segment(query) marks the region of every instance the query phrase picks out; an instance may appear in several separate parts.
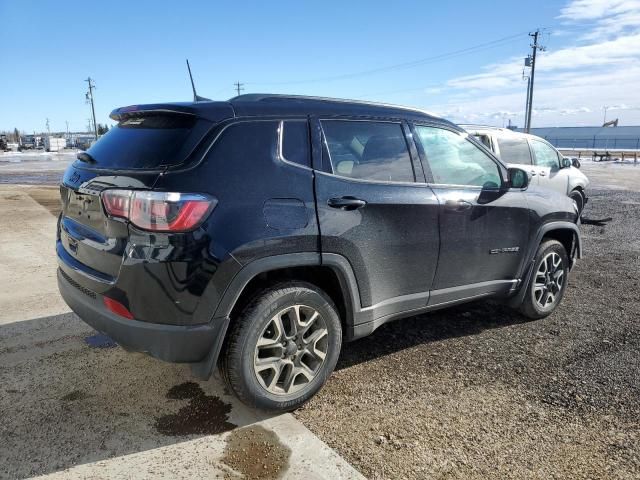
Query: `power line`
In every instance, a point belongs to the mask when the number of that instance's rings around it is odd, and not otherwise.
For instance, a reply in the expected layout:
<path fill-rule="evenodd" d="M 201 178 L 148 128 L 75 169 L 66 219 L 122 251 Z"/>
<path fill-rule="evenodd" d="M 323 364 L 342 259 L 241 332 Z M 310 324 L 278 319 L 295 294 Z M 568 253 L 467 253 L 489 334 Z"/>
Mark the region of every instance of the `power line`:
<path fill-rule="evenodd" d="M 527 34 L 527 31 L 516 34 L 462 49 L 411 61 L 368 70 L 312 79 L 286 81 L 282 82 L 256 82 L 250 84 L 266 85 L 288 85 L 325 82 L 339 80 L 349 79 L 396 70 L 411 68 L 471 53 L 498 46 L 509 41 Z"/>

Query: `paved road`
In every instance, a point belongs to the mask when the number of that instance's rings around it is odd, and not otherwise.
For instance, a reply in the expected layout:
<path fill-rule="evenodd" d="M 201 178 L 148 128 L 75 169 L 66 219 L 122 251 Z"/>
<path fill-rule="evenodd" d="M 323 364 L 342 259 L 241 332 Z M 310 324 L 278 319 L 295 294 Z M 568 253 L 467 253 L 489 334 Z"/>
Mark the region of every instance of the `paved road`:
<path fill-rule="evenodd" d="M 72 314 L 58 296 L 55 284 L 55 261 L 53 253 L 57 189 L 3 186 L 0 192 L 0 305 L 0 478 L 14 479 L 42 475 L 48 478 L 224 478 L 355 479 L 363 477 L 290 415 L 270 416 L 244 407 L 227 394 L 218 380 L 203 382 L 193 380 L 187 367 L 163 363 L 141 354 L 129 354 L 102 337 Z"/>

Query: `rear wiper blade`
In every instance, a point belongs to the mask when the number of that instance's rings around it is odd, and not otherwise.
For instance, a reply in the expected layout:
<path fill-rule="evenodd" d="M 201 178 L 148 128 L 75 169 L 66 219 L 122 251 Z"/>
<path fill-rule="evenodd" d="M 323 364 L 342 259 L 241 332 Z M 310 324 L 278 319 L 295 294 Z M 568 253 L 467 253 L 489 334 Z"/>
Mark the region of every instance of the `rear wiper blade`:
<path fill-rule="evenodd" d="M 77 154 L 77 159 L 83 162 L 87 163 L 92 164 L 96 163 L 96 160 L 89 154 L 85 152 L 81 152 Z"/>

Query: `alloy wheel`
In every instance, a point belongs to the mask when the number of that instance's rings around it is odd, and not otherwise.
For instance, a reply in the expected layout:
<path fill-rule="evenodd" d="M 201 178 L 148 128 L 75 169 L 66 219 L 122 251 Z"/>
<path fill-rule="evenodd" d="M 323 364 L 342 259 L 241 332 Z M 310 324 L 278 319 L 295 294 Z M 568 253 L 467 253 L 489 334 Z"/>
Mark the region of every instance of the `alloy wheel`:
<path fill-rule="evenodd" d="M 556 302 L 564 286 L 565 277 L 562 259 L 558 253 L 554 252 L 549 252 L 543 259 L 538 268 L 535 278 L 535 283 L 533 293 L 534 299 L 540 308 L 547 309 L 553 306 Z"/>
<path fill-rule="evenodd" d="M 278 395 L 284 395 L 293 393 L 305 387 L 316 377 L 324 362 L 327 354 L 328 344 L 328 331 L 326 323 L 318 311 L 311 307 L 303 305 L 293 305 L 280 311 L 269 320 L 257 342 L 254 357 L 254 371 L 259 382 L 268 392 Z"/>

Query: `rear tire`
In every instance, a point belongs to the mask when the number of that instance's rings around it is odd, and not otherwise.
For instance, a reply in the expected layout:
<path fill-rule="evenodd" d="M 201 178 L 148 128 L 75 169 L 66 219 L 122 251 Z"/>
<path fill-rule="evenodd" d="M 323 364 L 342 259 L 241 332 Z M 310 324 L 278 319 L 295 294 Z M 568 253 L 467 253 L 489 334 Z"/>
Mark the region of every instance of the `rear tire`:
<path fill-rule="evenodd" d="M 270 411 L 288 411 L 299 407 L 319 391 L 335 368 L 341 347 L 342 335 L 340 319 L 333 301 L 321 290 L 311 284 L 303 282 L 289 282 L 276 285 L 257 294 L 233 322 L 228 335 L 226 347 L 221 357 L 220 367 L 222 375 L 229 387 L 242 402 L 252 407 Z"/>
<path fill-rule="evenodd" d="M 551 314 L 560 303 L 567 285 L 569 269 L 569 258 L 563 245 L 557 240 L 549 239 L 542 242 L 537 251 L 534 264 L 534 269 L 522 304 L 519 308 L 519 312 L 530 319 L 541 319 Z"/>

